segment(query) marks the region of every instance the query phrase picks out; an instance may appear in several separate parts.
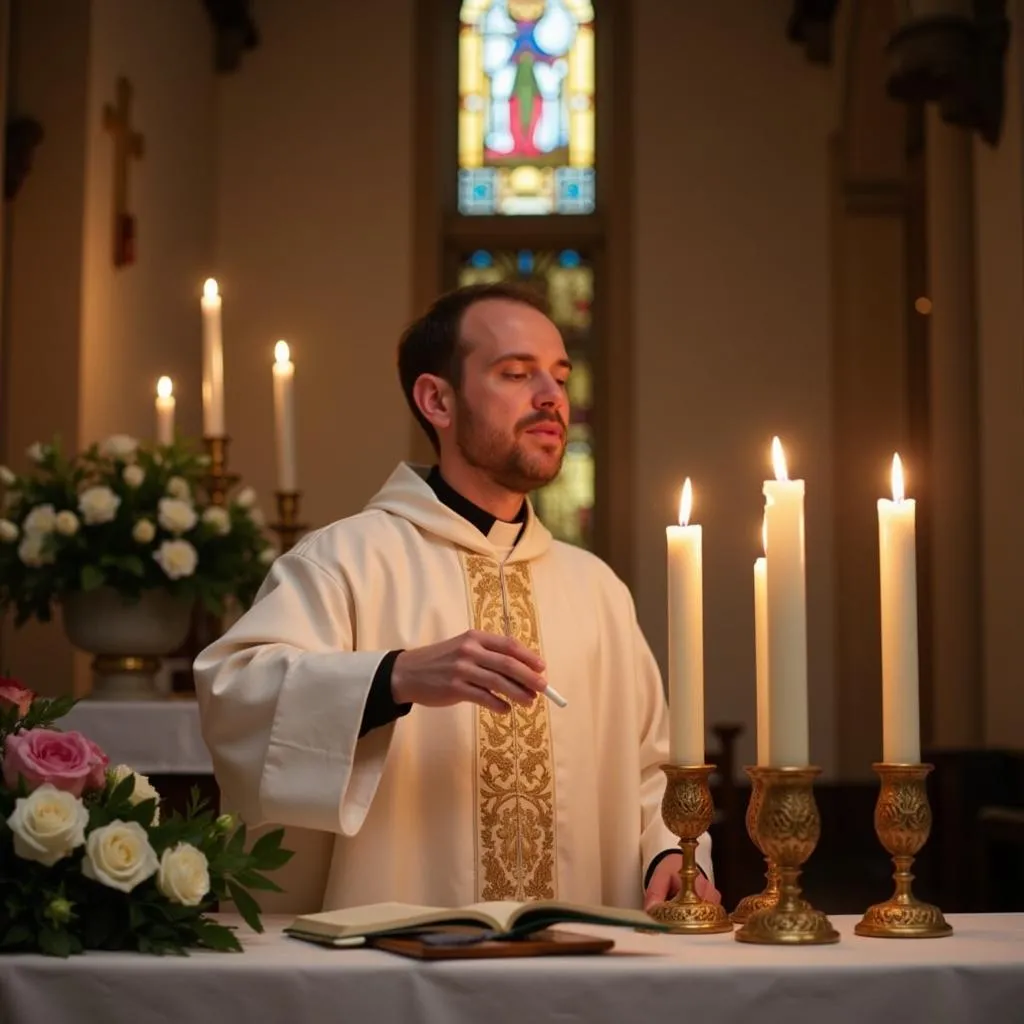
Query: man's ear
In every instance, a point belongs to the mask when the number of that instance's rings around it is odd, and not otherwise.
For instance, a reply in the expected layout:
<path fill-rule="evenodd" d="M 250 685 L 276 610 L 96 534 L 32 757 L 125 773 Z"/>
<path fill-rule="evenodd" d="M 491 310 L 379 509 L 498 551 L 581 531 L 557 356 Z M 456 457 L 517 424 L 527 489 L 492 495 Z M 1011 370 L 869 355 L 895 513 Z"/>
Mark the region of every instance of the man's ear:
<path fill-rule="evenodd" d="M 441 377 L 430 374 L 421 374 L 413 385 L 413 398 L 422 415 L 438 431 L 449 428 L 452 422 L 454 409 L 454 392 L 450 384 Z"/>

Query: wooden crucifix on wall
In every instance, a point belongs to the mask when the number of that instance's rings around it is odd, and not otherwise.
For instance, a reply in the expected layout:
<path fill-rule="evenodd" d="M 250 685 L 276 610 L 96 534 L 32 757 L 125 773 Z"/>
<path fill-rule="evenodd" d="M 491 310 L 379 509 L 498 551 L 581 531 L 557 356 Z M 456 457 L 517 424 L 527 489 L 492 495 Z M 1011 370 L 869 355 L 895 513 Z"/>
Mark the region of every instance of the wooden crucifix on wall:
<path fill-rule="evenodd" d="M 112 208 L 113 230 L 113 257 L 115 266 L 125 266 L 134 262 L 136 251 L 136 221 L 128 207 L 129 199 L 129 174 L 131 159 L 140 159 L 144 153 L 144 138 L 131 125 L 131 109 L 133 89 L 128 79 L 122 76 L 117 79 L 115 104 L 105 104 L 103 115 L 105 129 L 113 135 L 114 145 L 113 204 Z"/>

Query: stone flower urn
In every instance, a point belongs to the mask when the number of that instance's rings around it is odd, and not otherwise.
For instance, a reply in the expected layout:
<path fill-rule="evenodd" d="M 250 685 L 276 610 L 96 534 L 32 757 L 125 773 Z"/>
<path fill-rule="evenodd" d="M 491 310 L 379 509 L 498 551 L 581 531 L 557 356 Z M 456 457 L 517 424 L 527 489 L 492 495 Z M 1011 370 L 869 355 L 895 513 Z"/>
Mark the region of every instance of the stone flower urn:
<path fill-rule="evenodd" d="M 155 679 L 163 658 L 180 648 L 188 635 L 191 621 L 192 602 L 180 599 L 162 589 L 145 589 L 138 601 L 130 601 L 112 588 L 103 587 L 90 591 L 80 591 L 69 594 L 62 599 L 63 622 L 66 634 L 74 647 L 94 655 L 92 698 L 114 700 L 144 700 L 161 698 Z"/>

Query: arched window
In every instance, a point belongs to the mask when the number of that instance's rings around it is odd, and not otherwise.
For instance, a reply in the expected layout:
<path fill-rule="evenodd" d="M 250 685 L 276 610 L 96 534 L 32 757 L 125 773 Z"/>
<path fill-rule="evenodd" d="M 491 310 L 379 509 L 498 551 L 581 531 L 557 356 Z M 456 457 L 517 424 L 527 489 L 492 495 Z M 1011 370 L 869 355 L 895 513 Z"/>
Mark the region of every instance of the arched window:
<path fill-rule="evenodd" d="M 600 553 L 628 581 L 632 546 L 630 516 L 631 374 L 629 288 L 629 101 L 627 90 L 630 55 L 628 0 L 418 0 L 416 150 L 416 239 L 414 292 L 423 306 L 440 290 L 476 281 L 522 280 L 543 293 L 575 366 L 569 383 L 572 412 L 566 457 L 560 477 L 532 496 L 539 515 L 556 537 Z"/>

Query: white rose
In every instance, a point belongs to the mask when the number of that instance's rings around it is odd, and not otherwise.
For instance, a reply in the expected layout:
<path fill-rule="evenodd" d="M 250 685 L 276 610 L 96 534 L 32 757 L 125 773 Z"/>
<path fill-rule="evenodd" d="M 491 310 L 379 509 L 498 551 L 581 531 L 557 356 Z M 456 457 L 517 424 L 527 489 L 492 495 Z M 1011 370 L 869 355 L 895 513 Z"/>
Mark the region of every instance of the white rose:
<path fill-rule="evenodd" d="M 106 773 L 109 780 L 115 785 L 121 782 L 128 776 L 134 776 L 134 788 L 132 794 L 129 798 L 129 804 L 136 805 L 149 799 L 156 800 L 158 805 L 155 809 L 152 824 L 155 825 L 159 823 L 159 805 L 160 795 L 146 775 L 136 772 L 129 766 L 121 764 L 107 769 Z"/>
<path fill-rule="evenodd" d="M 102 454 L 110 458 L 128 462 L 134 457 L 139 444 L 138 440 L 128 435 L 118 434 L 109 437 L 102 442 L 100 448 Z"/>
<path fill-rule="evenodd" d="M 277 551 L 271 547 L 267 547 L 260 552 L 259 559 L 262 564 L 269 565 L 273 563 L 277 556 Z"/>
<path fill-rule="evenodd" d="M 138 885 L 156 873 L 159 867 L 159 861 L 149 842 L 145 829 L 139 823 L 117 820 L 94 830 L 86 839 L 86 850 L 82 865 L 82 873 L 88 878 L 123 892 L 130 892 Z"/>
<path fill-rule="evenodd" d="M 86 525 L 96 525 L 111 522 L 116 516 L 121 500 L 110 488 L 104 485 L 89 487 L 80 494 L 78 506 Z"/>
<path fill-rule="evenodd" d="M 170 497 L 183 500 L 189 500 L 191 497 L 191 490 L 188 481 L 179 476 L 174 476 L 169 479 L 166 486 L 166 492 Z"/>
<path fill-rule="evenodd" d="M 20 531 L 17 525 L 9 520 L 5 519 L 0 519 L 0 541 L 10 543 L 17 539 Z"/>
<path fill-rule="evenodd" d="M 265 516 L 262 510 L 258 507 L 253 507 L 250 511 L 250 518 L 254 524 L 259 528 L 262 528 L 265 524 Z"/>
<path fill-rule="evenodd" d="M 172 540 L 163 542 L 153 556 L 165 573 L 171 580 L 191 576 L 195 571 L 198 560 L 198 556 L 196 550 L 191 543 L 183 540 Z"/>
<path fill-rule="evenodd" d="M 6 821 L 14 835 L 13 848 L 17 856 L 50 867 L 85 842 L 85 829 L 88 823 L 89 815 L 81 799 L 46 782 L 26 797 L 18 798 L 13 812 Z"/>
<path fill-rule="evenodd" d="M 145 545 L 152 542 L 156 534 L 156 527 L 149 519 L 141 519 L 134 525 L 132 533 L 133 538 L 137 543 Z"/>
<path fill-rule="evenodd" d="M 141 466 L 133 463 L 125 467 L 122 474 L 122 477 L 126 485 L 132 488 L 137 488 L 142 484 L 145 478 L 145 472 Z"/>
<path fill-rule="evenodd" d="M 256 501 L 256 494 L 254 489 L 250 486 L 245 486 L 238 494 L 235 499 L 235 502 L 239 507 L 247 509 L 254 505 Z"/>
<path fill-rule="evenodd" d="M 56 514 L 55 521 L 55 528 L 57 533 L 69 537 L 74 535 L 78 532 L 80 524 L 79 520 L 75 513 L 69 510 L 62 510 Z"/>
<path fill-rule="evenodd" d="M 175 847 L 166 849 L 161 857 L 157 880 L 157 886 L 160 892 L 171 901 L 187 906 L 197 906 L 210 890 L 210 880 L 207 858 L 198 848 L 186 843 L 178 843 Z"/>
<path fill-rule="evenodd" d="M 46 458 L 46 448 L 41 442 L 35 442 L 27 448 L 26 453 L 29 459 L 33 462 L 39 464 Z"/>
<path fill-rule="evenodd" d="M 0 466 L 0 483 L 8 487 L 16 481 L 16 475 L 6 466 Z"/>
<path fill-rule="evenodd" d="M 174 498 L 163 498 L 159 501 L 158 521 L 163 528 L 174 534 L 180 534 L 189 531 L 196 525 L 197 517 L 195 510 L 189 502 Z"/>
<path fill-rule="evenodd" d="M 223 536 L 228 534 L 231 529 L 230 515 L 226 508 L 218 506 L 210 506 L 203 512 L 202 517 L 203 522 L 212 527 L 216 533 Z"/>
<path fill-rule="evenodd" d="M 47 534 L 54 530 L 56 523 L 56 513 L 53 505 L 48 503 L 34 506 L 25 518 L 22 528 L 26 534 Z"/>
<path fill-rule="evenodd" d="M 19 546 L 18 553 L 20 560 L 29 567 L 37 567 L 47 564 L 52 564 L 54 560 L 54 555 L 47 547 L 47 535 L 32 533 L 26 535 Z"/>

